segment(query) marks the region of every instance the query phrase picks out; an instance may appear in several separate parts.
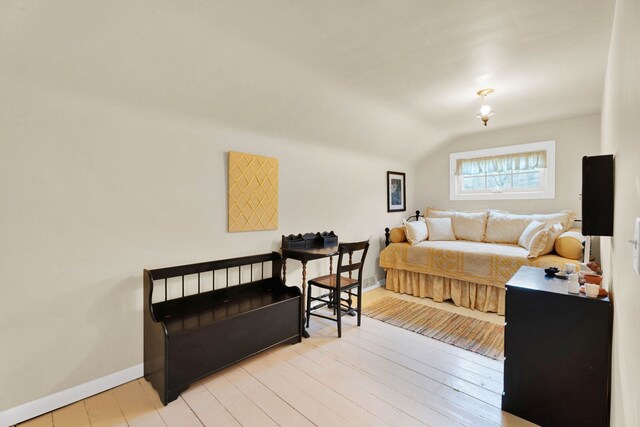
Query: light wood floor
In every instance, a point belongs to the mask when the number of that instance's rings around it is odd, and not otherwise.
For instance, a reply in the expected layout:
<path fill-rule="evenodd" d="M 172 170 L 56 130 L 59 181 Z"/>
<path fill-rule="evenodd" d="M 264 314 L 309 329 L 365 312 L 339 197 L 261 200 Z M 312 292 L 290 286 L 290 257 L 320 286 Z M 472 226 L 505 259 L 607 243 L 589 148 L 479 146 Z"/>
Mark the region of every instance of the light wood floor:
<path fill-rule="evenodd" d="M 136 380 L 21 424 L 21 426 L 217 426 L 282 426 L 341 425 L 446 426 L 524 426 L 532 424 L 499 410 L 503 367 L 502 363 L 366 317 L 360 329 L 355 326 L 355 318 L 347 316 L 343 322 L 343 337 L 339 340 L 335 333 L 335 324 L 320 318 L 311 318 L 310 338 L 297 345 L 282 345 L 210 376 L 193 385 L 175 401 L 164 408 L 156 393 L 144 379 Z M 389 294 L 399 297 L 394 293 L 380 289 L 365 294 L 365 304 Z M 476 316 L 477 312 L 466 310 L 464 314 Z"/>

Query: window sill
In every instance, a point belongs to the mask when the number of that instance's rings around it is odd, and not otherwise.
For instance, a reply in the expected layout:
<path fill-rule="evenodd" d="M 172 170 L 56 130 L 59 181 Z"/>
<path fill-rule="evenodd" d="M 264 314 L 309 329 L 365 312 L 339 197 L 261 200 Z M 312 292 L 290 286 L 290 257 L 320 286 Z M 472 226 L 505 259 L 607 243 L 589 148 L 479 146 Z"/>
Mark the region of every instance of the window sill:
<path fill-rule="evenodd" d="M 544 192 L 517 192 L 495 193 L 483 193 L 461 194 L 450 194 L 450 200 L 527 200 L 555 199 L 555 191 L 548 191 Z"/>

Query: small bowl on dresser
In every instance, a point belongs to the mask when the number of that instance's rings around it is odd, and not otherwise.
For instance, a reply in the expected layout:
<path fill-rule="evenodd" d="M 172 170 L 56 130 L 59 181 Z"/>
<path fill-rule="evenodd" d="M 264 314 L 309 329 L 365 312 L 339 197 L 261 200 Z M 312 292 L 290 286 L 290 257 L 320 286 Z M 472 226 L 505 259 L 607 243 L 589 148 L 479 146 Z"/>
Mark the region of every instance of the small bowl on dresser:
<path fill-rule="evenodd" d="M 602 281 L 602 276 L 596 274 L 592 274 L 588 273 L 584 275 L 584 279 L 587 284 L 590 284 L 601 285 Z"/>
<path fill-rule="evenodd" d="M 544 269 L 546 275 L 552 277 L 560 270 L 556 267 L 550 267 Z"/>

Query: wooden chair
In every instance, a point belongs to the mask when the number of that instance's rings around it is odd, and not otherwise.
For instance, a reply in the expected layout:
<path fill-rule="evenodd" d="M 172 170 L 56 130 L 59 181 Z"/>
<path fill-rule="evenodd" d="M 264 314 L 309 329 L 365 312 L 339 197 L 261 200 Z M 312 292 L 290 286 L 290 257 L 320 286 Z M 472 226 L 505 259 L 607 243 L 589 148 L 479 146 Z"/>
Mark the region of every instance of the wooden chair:
<path fill-rule="evenodd" d="M 353 290 L 357 288 L 357 306 L 355 310 L 357 314 L 357 325 L 361 326 L 362 286 L 362 272 L 369 245 L 368 241 L 349 243 L 340 243 L 338 249 L 338 260 L 335 274 L 331 274 L 314 278 L 308 281 L 306 326 L 309 327 L 310 316 L 316 316 L 337 322 L 338 337 L 341 337 L 341 318 L 344 311 L 352 315 L 354 311 L 352 304 Z M 335 318 L 313 312 L 324 307 L 333 308 Z M 328 293 L 316 297 L 312 297 L 312 290 L 314 286 L 328 291 Z M 363 251 L 359 262 L 353 263 L 353 253 Z M 342 298 L 342 292 L 347 292 L 348 298 Z M 353 278 L 353 270 L 357 270 L 357 277 Z M 321 302 L 317 305 L 311 306 L 312 301 Z M 348 272 L 348 276 L 342 276 Z"/>

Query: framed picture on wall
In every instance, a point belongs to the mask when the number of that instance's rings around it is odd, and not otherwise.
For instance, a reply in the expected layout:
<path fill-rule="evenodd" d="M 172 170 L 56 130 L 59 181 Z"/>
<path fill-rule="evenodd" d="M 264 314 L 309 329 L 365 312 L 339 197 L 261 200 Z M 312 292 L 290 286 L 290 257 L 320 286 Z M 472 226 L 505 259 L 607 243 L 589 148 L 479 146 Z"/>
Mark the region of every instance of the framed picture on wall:
<path fill-rule="evenodd" d="M 387 212 L 399 212 L 406 211 L 406 197 L 405 174 L 406 173 L 389 171 L 387 173 Z"/>

